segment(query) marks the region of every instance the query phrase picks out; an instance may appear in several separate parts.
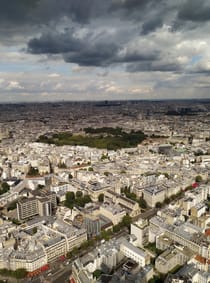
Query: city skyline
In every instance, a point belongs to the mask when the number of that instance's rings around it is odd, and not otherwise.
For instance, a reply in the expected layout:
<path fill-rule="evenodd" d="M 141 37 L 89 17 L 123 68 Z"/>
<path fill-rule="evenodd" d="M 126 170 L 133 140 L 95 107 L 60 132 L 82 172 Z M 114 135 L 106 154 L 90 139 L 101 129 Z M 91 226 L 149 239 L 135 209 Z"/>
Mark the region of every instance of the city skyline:
<path fill-rule="evenodd" d="M 0 102 L 31 102 L 63 100 L 67 101 L 106 100 L 128 100 L 191 99 L 209 98 L 209 90 L 210 56 L 208 49 L 210 41 L 207 35 L 210 27 L 210 1 L 206 0 L 199 1 L 191 0 L 168 1 L 140 0 L 75 1 L 71 0 L 31 0 L 31 2 L 14 0 L 12 4 L 5 0 L 1 0 L 0 21 Z"/>

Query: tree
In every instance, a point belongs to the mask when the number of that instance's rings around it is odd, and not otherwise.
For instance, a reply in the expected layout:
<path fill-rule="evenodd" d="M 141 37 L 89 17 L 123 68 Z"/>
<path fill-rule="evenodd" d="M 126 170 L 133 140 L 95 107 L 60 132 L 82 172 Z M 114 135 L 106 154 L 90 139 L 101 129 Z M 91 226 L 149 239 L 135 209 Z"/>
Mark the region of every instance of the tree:
<path fill-rule="evenodd" d="M 73 176 L 70 172 L 69 174 L 69 180 L 74 178 L 73 177 Z"/>
<path fill-rule="evenodd" d="M 37 233 L 37 227 L 33 227 L 32 231 L 33 233 L 33 235 Z"/>
<path fill-rule="evenodd" d="M 190 190 L 194 187 L 191 185 L 190 185 L 186 187 L 185 190 L 186 191 Z"/>
<path fill-rule="evenodd" d="M 102 231 L 101 232 L 101 236 L 104 240 L 108 241 L 109 240 L 112 233 L 112 231 L 107 230 L 109 231 L 104 230 Z"/>
<path fill-rule="evenodd" d="M 170 203 L 170 199 L 168 198 L 167 197 L 164 201 L 165 204 L 169 204 Z"/>
<path fill-rule="evenodd" d="M 196 175 L 195 181 L 199 183 L 200 182 L 202 182 L 202 178 L 199 174 L 197 177 Z"/>
<path fill-rule="evenodd" d="M 13 218 L 12 221 L 12 223 L 16 225 L 20 225 L 22 223 L 17 219 Z"/>
<path fill-rule="evenodd" d="M 118 233 L 121 229 L 120 225 L 118 224 L 114 226 L 113 227 L 113 231 L 114 233 Z"/>
<path fill-rule="evenodd" d="M 164 281 L 164 279 L 160 276 L 155 275 L 155 276 L 147 282 L 152 283 L 163 283 Z"/>
<path fill-rule="evenodd" d="M 102 203 L 103 201 L 104 203 L 104 194 L 102 192 L 98 197 L 98 201 Z"/>
<path fill-rule="evenodd" d="M 103 153 L 101 157 L 101 161 L 105 160 L 109 158 L 108 153 L 106 154 Z"/>
<path fill-rule="evenodd" d="M 0 275 L 11 277 L 13 277 L 19 279 L 25 278 L 27 274 L 28 273 L 26 269 L 22 268 L 15 270 L 16 271 L 9 270 L 5 268 L 4 269 L 0 269 Z"/>
<path fill-rule="evenodd" d="M 163 205 L 159 202 L 157 202 L 155 206 L 157 208 L 161 208 L 162 206 Z"/>
<path fill-rule="evenodd" d="M 15 278 L 20 279 L 25 278 L 27 274 L 27 270 L 23 268 L 21 268 L 14 271 L 14 276 Z"/>
<path fill-rule="evenodd" d="M 31 177 L 38 176 L 39 176 L 39 172 L 38 168 L 36 168 L 31 166 L 28 172 L 28 176 L 33 176 Z"/>
<path fill-rule="evenodd" d="M 83 196 L 83 195 L 82 191 L 77 191 L 76 194 L 77 199 L 78 198 Z"/>
<path fill-rule="evenodd" d="M 66 198 L 68 201 L 72 201 L 75 200 L 75 193 L 73 192 L 67 192 L 66 194 Z"/>
<path fill-rule="evenodd" d="M 136 194 L 130 191 L 130 187 L 126 187 L 128 186 L 125 187 L 121 189 L 122 193 L 124 193 L 126 197 L 132 200 L 137 201 L 137 197 Z"/>
<path fill-rule="evenodd" d="M 1 185 L 2 189 L 7 191 L 11 188 L 10 187 L 7 182 L 3 182 Z"/>
<path fill-rule="evenodd" d="M 83 198 L 85 203 L 87 203 L 92 202 L 92 201 L 89 195 L 84 195 L 84 197 Z"/>
<path fill-rule="evenodd" d="M 74 247 L 71 251 L 67 253 L 67 257 L 70 258 L 78 254 L 79 250 L 78 247 Z"/>
<path fill-rule="evenodd" d="M 122 222 L 121 220 L 122 226 L 129 228 L 130 228 L 130 225 L 132 221 L 132 219 L 129 215 L 125 215 L 122 220 Z"/>
<path fill-rule="evenodd" d="M 6 182 L 3 182 L 1 185 L 0 191 L 0 195 L 1 195 L 9 191 L 10 187 Z"/>
<path fill-rule="evenodd" d="M 93 277 L 97 279 L 100 277 L 103 272 L 100 270 L 98 269 L 93 272 Z"/>
<path fill-rule="evenodd" d="M 16 207 L 17 201 L 14 201 L 10 203 L 9 204 L 7 207 L 7 209 L 8 211 L 16 209 Z"/>
<path fill-rule="evenodd" d="M 86 203 L 88 203 L 92 201 L 89 195 L 87 195 L 81 196 L 83 195 L 81 191 L 78 191 L 76 194 L 76 198 L 74 192 L 67 192 L 66 195 L 66 199 L 64 203 L 65 206 L 71 209 L 75 206 L 73 205 L 77 205 L 81 207 L 84 207 Z"/>
<path fill-rule="evenodd" d="M 66 199 L 64 204 L 66 204 L 64 205 L 71 209 L 74 207 L 75 197 L 75 196 L 74 192 L 67 192 L 66 195 Z"/>
<path fill-rule="evenodd" d="M 39 184 L 38 183 L 37 189 L 40 190 L 44 188 L 46 186 Z"/>
<path fill-rule="evenodd" d="M 143 209 L 146 209 L 147 208 L 147 204 L 145 200 L 144 200 L 142 196 L 139 200 L 139 202 L 138 202 L 140 207 Z"/>

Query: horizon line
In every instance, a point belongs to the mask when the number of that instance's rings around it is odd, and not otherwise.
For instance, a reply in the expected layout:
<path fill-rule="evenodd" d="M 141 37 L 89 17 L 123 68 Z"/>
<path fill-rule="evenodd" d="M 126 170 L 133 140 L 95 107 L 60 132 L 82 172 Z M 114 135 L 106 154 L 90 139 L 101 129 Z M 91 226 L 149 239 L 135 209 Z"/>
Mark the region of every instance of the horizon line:
<path fill-rule="evenodd" d="M 93 100 L 89 99 L 85 100 L 68 100 L 60 99 L 62 100 L 38 101 L 10 101 L 0 102 L 0 105 L 4 105 L 21 104 L 32 104 L 57 103 L 101 103 L 106 103 L 113 102 L 111 103 L 128 102 L 162 102 L 181 101 L 209 101 L 210 103 L 210 98 L 167 98 L 159 98 L 155 99 L 123 99 L 113 100 L 109 99 L 99 100 Z"/>

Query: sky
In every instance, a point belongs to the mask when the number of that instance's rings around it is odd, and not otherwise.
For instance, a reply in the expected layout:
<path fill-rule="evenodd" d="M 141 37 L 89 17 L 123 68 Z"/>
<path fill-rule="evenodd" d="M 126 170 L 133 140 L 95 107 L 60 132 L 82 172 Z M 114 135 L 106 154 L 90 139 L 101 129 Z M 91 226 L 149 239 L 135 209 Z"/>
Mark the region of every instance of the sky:
<path fill-rule="evenodd" d="M 45 101 L 54 101 L 59 100 L 70 101 L 86 100 L 163 99 L 171 99 L 210 98 L 210 0 L 0 0 L 0 102 Z"/>

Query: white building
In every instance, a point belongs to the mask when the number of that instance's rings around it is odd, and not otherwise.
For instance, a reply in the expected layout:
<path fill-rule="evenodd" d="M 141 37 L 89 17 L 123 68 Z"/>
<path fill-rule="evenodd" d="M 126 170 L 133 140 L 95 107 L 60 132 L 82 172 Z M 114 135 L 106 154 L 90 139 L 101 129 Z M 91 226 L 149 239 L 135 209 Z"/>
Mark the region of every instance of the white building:
<path fill-rule="evenodd" d="M 133 260 L 137 263 L 138 263 L 140 267 L 144 267 L 145 265 L 149 264 L 149 259 L 150 261 L 148 254 L 142 250 L 134 246 L 130 243 L 126 241 L 125 241 L 121 244 L 120 248 L 121 252 L 127 257 L 132 259 Z"/>

